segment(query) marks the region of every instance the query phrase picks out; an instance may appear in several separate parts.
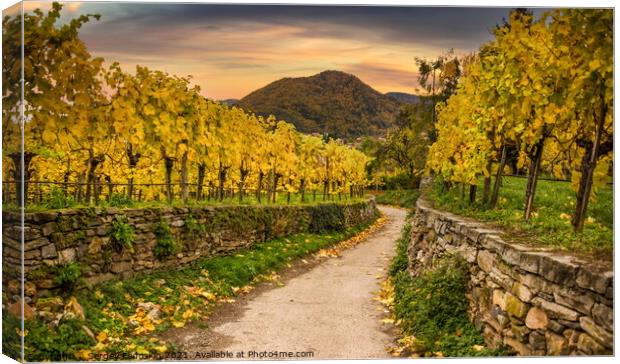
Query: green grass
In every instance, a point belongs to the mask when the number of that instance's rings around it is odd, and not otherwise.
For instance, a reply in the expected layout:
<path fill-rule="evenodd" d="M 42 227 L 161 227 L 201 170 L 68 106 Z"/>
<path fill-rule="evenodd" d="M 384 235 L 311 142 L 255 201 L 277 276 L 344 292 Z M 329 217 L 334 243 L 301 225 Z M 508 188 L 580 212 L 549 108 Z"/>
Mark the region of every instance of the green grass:
<path fill-rule="evenodd" d="M 468 290 L 469 274 L 467 263 L 460 257 L 452 255 L 441 256 L 434 264 L 433 268 L 426 271 L 419 276 L 412 278 L 407 271 L 407 250 L 410 240 L 411 224 L 404 226 L 401 237 L 397 242 L 397 252 L 388 271 L 394 285 L 394 298 L 393 311 L 405 337 L 411 337 L 409 350 L 423 356 L 469 357 L 476 356 L 497 356 L 505 354 L 502 349 L 492 350 L 484 347 L 484 340 L 479 330 L 475 328 L 468 318 L 468 302 L 466 296 Z"/>
<path fill-rule="evenodd" d="M 570 215 L 574 213 L 575 205 L 575 193 L 567 182 L 540 180 L 536 191 L 533 216 L 528 223 L 523 218 L 523 204 L 526 182 L 526 178 L 506 177 L 500 190 L 498 205 L 495 209 L 489 209 L 482 205 L 482 183 L 478 188 L 477 202 L 471 206 L 468 201 L 468 188 L 462 196 L 460 185 L 446 192 L 437 184 L 430 194 L 436 207 L 500 226 L 505 231 L 504 238 L 511 241 L 538 244 L 556 249 L 583 253 L 605 259 L 610 259 L 613 248 L 613 189 L 607 186 L 598 190 L 590 201 L 587 214 L 588 218 L 582 233 L 575 233 L 570 222 Z"/>
<path fill-rule="evenodd" d="M 226 206 L 233 205 L 316 205 L 326 203 L 341 202 L 357 202 L 365 200 L 368 197 L 351 197 L 346 193 L 330 195 L 324 201 L 322 194 L 317 193 L 315 198 L 311 192 L 305 194 L 305 201 L 301 202 L 301 195 L 296 193 L 292 193 L 289 201 L 286 193 L 277 193 L 275 202 L 267 201 L 267 198 L 263 196 L 260 203 L 253 194 L 249 194 L 239 201 L 238 197 L 230 198 L 225 198 L 221 201 L 215 199 L 197 201 L 189 198 L 186 202 L 177 198 L 170 203 L 162 200 L 156 201 L 132 201 L 125 198 L 114 199 L 110 202 L 102 198 L 99 202 L 98 207 L 137 208 L 180 207 Z M 28 202 L 26 205 L 26 212 L 39 212 L 53 210 L 61 208 L 82 208 L 96 206 L 93 204 L 76 203 L 71 200 L 62 203 L 54 204 L 45 203 L 41 204 Z M 6 211 L 19 212 L 19 208 L 14 204 L 3 204 L 2 208 Z"/>
<path fill-rule="evenodd" d="M 172 345 L 157 340 L 156 335 L 174 326 L 207 317 L 218 301 L 230 299 L 254 282 L 265 280 L 273 281 L 279 284 L 279 279 L 275 272 L 297 259 L 351 237 L 368 227 L 370 223 L 353 228 L 319 234 L 302 233 L 258 244 L 250 248 L 237 251 L 232 255 L 206 258 L 182 269 L 169 269 L 134 278 L 107 282 L 88 288 L 79 289 L 74 293 L 85 312 L 85 321 L 73 319 L 63 320 L 51 331 L 40 320 L 26 320 L 26 328 L 29 332 L 26 338 L 26 357 L 28 361 L 63 360 L 75 360 L 74 352 L 83 349 L 91 353 L 104 352 L 121 355 L 125 353 L 147 355 L 151 360 L 163 350 L 175 350 Z M 162 320 L 145 333 L 135 333 L 136 327 L 146 327 L 141 324 L 137 326 L 131 325 L 132 316 L 136 315 L 139 302 L 151 302 L 161 306 Z M 7 319 L 4 323 L 3 332 L 5 339 L 4 351 L 10 353 L 18 352 L 19 337 L 14 333 L 20 321 Z M 107 337 L 99 346 L 82 330 L 81 325 L 87 326 L 96 336 L 103 332 Z"/>
<path fill-rule="evenodd" d="M 412 189 L 410 190 L 390 190 L 384 191 L 376 196 L 376 203 L 381 204 L 393 205 L 408 208 L 415 208 L 415 203 L 419 196 L 419 191 L 416 189 Z"/>

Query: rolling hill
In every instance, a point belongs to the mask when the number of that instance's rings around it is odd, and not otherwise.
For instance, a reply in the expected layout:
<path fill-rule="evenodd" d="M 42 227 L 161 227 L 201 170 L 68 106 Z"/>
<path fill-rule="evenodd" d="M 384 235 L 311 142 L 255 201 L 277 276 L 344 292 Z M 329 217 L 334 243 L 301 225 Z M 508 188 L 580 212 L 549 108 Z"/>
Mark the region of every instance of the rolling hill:
<path fill-rule="evenodd" d="M 249 111 L 265 116 L 272 114 L 278 118 L 293 123 L 299 131 L 306 133 L 327 133 L 331 136 L 350 139 L 366 135 L 383 135 L 386 129 L 392 126 L 401 104 L 397 99 L 385 95 L 375 90 L 353 75 L 338 71 L 325 71 L 313 76 L 294 78 L 283 78 L 251 93 L 240 100 L 238 105 Z"/>
<path fill-rule="evenodd" d="M 401 92 L 389 92 L 385 94 L 385 95 L 390 97 L 402 103 L 412 104 L 416 104 L 420 101 L 420 97 L 417 95 Z"/>

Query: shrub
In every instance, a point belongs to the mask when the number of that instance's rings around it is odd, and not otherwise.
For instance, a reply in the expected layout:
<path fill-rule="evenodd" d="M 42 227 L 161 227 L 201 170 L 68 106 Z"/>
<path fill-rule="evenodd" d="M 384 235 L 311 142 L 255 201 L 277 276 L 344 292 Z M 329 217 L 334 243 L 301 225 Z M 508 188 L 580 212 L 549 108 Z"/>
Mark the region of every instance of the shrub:
<path fill-rule="evenodd" d="M 417 200 L 419 196 L 419 190 L 390 190 L 382 193 L 376 196 L 376 202 L 379 204 L 383 204 L 394 205 L 409 208 L 414 208 Z"/>
<path fill-rule="evenodd" d="M 408 267 L 408 257 L 407 252 L 410 241 L 411 231 L 411 223 L 408 221 L 404 226 L 400 237 L 396 243 L 396 254 L 390 265 L 389 270 L 389 275 L 394 276 L 398 273 L 402 271 L 406 271 Z"/>
<path fill-rule="evenodd" d="M 484 346 L 484 338 L 468 319 L 468 302 L 466 296 L 469 277 L 467 262 L 459 256 L 453 255 L 445 255 L 436 261 L 434 267 L 428 270 L 418 277 L 411 278 L 406 269 L 399 269 L 394 276 L 395 291 L 394 308 L 396 317 L 401 320 L 403 330 L 406 334 L 414 336 L 416 340 L 417 350 L 423 353 L 441 352 L 445 356 L 459 357 L 466 356 L 487 356 L 504 354 L 503 350 L 474 349 L 475 345 Z M 391 270 L 397 270 L 394 265 Z"/>
<path fill-rule="evenodd" d="M 79 350 L 89 348 L 96 344 L 95 340 L 88 336 L 83 328 L 84 323 L 76 319 L 61 319 L 58 325 L 52 329 L 41 321 L 37 320 L 30 320 L 26 321 L 26 329 L 29 333 L 25 338 L 25 356 L 28 361 L 75 361 L 74 353 Z"/>
<path fill-rule="evenodd" d="M 127 218 L 121 215 L 117 215 L 112 222 L 112 227 L 109 234 L 114 244 L 117 251 L 121 251 L 124 247 L 125 248 L 133 252 L 133 243 L 135 239 L 135 232 L 132 226 L 128 222 Z"/>
<path fill-rule="evenodd" d="M 344 209 L 337 204 L 333 204 L 323 204 L 312 207 L 311 212 L 311 219 L 309 228 L 310 232 L 315 232 L 315 233 L 327 231 L 340 231 L 344 229 L 345 225 Z"/>
<path fill-rule="evenodd" d="M 69 291 L 72 291 L 80 280 L 82 274 L 81 269 L 78 263 L 75 262 L 71 262 L 66 264 L 56 266 L 53 273 L 54 275 L 53 282 L 57 285 L 61 286 Z"/>
<path fill-rule="evenodd" d="M 418 189 L 420 181 L 420 176 L 413 176 L 413 177 L 406 173 L 402 173 L 392 176 L 386 176 L 382 177 L 383 188 L 387 190 L 408 189 Z"/>
<path fill-rule="evenodd" d="M 75 206 L 75 203 L 72 197 L 68 195 L 65 195 L 65 191 L 57 187 L 53 187 L 50 192 L 50 196 L 49 200 L 45 203 L 45 207 L 49 209 L 58 209 L 67 208 Z"/>
<path fill-rule="evenodd" d="M 154 254 L 159 260 L 176 253 L 179 249 L 179 246 L 175 240 L 170 227 L 166 221 L 162 220 L 155 226 L 154 232 L 157 238 L 157 242 L 153 250 Z"/>
<path fill-rule="evenodd" d="M 112 207 L 130 207 L 134 205 L 134 202 L 124 194 L 122 194 L 114 193 L 111 197 L 107 204 Z"/>
<path fill-rule="evenodd" d="M 477 351 L 473 346 L 484 346 L 484 340 L 481 334 L 469 320 L 467 311 L 469 306 L 466 295 L 468 289 L 469 273 L 467 262 L 459 256 L 447 254 L 434 261 L 434 267 L 425 271 L 418 277 L 413 278 L 409 275 L 407 250 L 410 242 L 412 224 L 408 223 L 404 227 L 400 238 L 397 242 L 396 254 L 389 268 L 389 274 L 394 285 L 394 314 L 401 324 L 404 335 L 415 337 L 415 351 L 423 354 L 440 352 L 445 356 L 488 356 L 505 354 L 503 349 L 491 350 L 485 348 Z"/>
<path fill-rule="evenodd" d="M 207 230 L 206 226 L 204 224 L 200 224 L 192 214 L 190 214 L 186 217 L 185 224 L 185 225 L 188 231 L 192 234 L 197 235 L 204 234 Z"/>

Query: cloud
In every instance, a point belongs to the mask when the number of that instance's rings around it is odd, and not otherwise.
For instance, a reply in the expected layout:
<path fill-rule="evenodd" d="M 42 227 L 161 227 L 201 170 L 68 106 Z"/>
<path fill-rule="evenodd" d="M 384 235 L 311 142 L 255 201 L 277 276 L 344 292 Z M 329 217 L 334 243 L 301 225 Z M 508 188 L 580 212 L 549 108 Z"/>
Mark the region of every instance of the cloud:
<path fill-rule="evenodd" d="M 491 37 L 488 28 L 499 22 L 509 12 L 508 8 L 454 8 L 351 6 L 226 5 L 145 3 L 73 3 L 66 3 L 62 19 L 66 22 L 77 14 L 97 13 L 102 16 L 100 21 L 92 21 L 82 27 L 79 34 L 94 55 L 104 57 L 107 62 L 119 61 L 125 70 L 132 70 L 139 64 L 181 75 L 191 75 L 207 96 L 218 98 L 242 97 L 253 90 L 282 77 L 308 76 L 329 69 L 341 69 L 354 74 L 381 91 L 398 90 L 412 92 L 417 85 L 413 57 L 435 57 L 452 47 L 458 52 L 469 52 Z"/>
<path fill-rule="evenodd" d="M 398 65 L 379 63 L 365 62 L 361 62 L 345 66 L 344 71 L 357 75 L 362 80 L 382 92 L 399 91 L 414 93 L 419 86 L 417 79 L 418 75 L 413 66 L 407 69 L 403 68 Z"/>

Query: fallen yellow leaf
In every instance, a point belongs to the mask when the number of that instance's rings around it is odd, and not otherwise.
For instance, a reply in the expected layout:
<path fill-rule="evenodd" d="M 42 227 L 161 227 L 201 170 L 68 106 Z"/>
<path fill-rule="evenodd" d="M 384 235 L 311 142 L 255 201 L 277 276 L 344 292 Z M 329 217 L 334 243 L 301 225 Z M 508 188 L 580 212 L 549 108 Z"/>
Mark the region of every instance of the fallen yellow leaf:
<path fill-rule="evenodd" d="M 98 342 L 104 342 L 108 337 L 107 333 L 105 331 L 101 331 L 96 337 Z"/>

